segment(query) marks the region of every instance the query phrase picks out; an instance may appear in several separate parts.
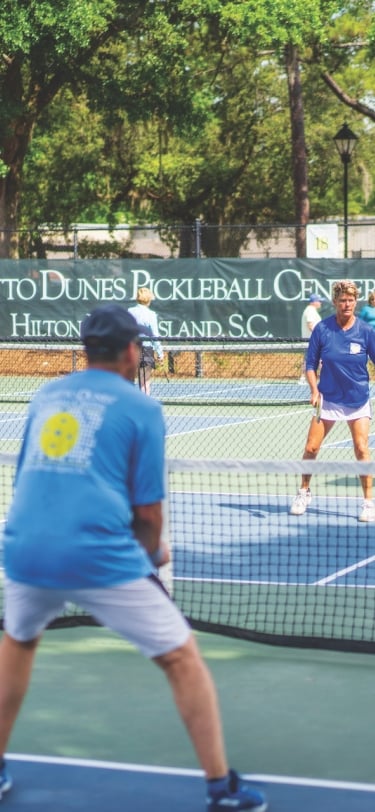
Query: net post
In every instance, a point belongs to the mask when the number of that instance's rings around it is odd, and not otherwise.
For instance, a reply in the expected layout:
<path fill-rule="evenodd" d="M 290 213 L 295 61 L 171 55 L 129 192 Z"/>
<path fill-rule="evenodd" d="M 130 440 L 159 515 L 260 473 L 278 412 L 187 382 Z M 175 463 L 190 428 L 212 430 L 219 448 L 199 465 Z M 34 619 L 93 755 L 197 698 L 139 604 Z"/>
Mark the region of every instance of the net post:
<path fill-rule="evenodd" d="M 195 356 L 195 377 L 199 378 L 203 377 L 203 354 L 201 350 L 197 350 Z"/>

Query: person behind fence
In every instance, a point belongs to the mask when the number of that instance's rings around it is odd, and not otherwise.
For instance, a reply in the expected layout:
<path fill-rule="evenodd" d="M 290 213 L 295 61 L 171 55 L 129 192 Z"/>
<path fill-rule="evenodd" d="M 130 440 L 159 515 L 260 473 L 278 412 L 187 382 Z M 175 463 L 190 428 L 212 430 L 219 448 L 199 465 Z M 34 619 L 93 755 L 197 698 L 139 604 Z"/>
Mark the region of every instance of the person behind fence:
<path fill-rule="evenodd" d="M 324 300 L 317 294 L 312 294 L 310 295 L 308 304 L 303 311 L 301 319 L 301 338 L 309 339 L 314 328 L 322 320 L 318 311 L 320 309 L 321 305 Z M 305 376 L 306 368 L 305 364 L 306 358 L 304 355 L 299 383 L 306 384 L 306 374 Z"/>
<path fill-rule="evenodd" d="M 311 335 L 306 358 L 306 376 L 311 391 L 310 402 L 315 406 L 319 406 L 319 418 L 314 414 L 310 424 L 303 459 L 314 461 L 324 440 L 337 421 L 345 421 L 351 433 L 355 456 L 358 461 L 370 461 L 369 432 L 371 416 L 368 359 L 375 363 L 375 330 L 354 314 L 360 292 L 353 281 L 341 280 L 333 284 L 332 299 L 336 313 L 318 322 Z M 369 522 L 375 521 L 375 506 L 372 496 L 372 476 L 360 476 L 364 499 L 358 520 Z M 312 497 L 310 486 L 311 475 L 302 475 L 300 488 L 290 508 L 291 515 L 302 515 L 311 503 Z"/>
<path fill-rule="evenodd" d="M 363 306 L 359 314 L 359 318 L 365 321 L 369 324 L 375 329 L 375 290 L 372 290 L 368 296 L 368 300 L 367 304 Z"/>
<path fill-rule="evenodd" d="M 12 784 L 3 755 L 30 681 L 35 653 L 42 634 L 49 623 L 61 615 L 68 600 L 133 644 L 162 669 L 171 687 L 175 704 L 188 732 L 207 781 L 207 811 L 216 812 L 251 809 L 263 812 L 267 807 L 263 794 L 228 768 L 215 686 L 188 624 L 158 578 L 158 568 L 169 562 L 169 548 L 162 535 L 162 501 L 164 497 L 165 431 L 161 405 L 133 385 L 140 358 L 139 335 L 143 329 L 121 304 L 101 305 L 83 321 L 81 333 L 87 359 L 87 369 L 50 382 L 41 387 L 30 405 L 17 469 L 14 495 L 4 533 L 5 603 L 5 628 L 0 645 L 0 799 Z"/>
<path fill-rule="evenodd" d="M 151 302 L 155 299 L 154 295 L 150 289 L 146 287 L 140 287 L 137 292 L 137 304 L 129 308 L 129 312 L 136 320 L 138 324 L 147 328 L 153 336 L 159 336 L 158 322 L 156 314 L 150 308 Z M 155 368 L 155 353 L 157 356 L 158 360 L 162 362 L 164 357 L 162 345 L 159 341 L 148 342 L 144 340 L 139 372 L 140 386 L 145 393 L 150 395 L 151 387 L 151 379 L 152 373 Z"/>

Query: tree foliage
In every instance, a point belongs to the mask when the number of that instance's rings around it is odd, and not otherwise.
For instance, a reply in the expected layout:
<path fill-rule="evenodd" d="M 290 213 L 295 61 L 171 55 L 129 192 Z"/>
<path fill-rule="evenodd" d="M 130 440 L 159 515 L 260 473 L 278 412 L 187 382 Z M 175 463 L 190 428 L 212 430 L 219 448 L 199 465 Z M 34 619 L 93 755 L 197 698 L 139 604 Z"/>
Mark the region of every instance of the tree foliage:
<path fill-rule="evenodd" d="M 0 217 L 6 228 L 11 229 L 16 226 L 24 160 L 29 148 L 34 127 L 43 111 L 52 101 L 61 88 L 68 85 L 73 87 L 79 83 L 82 66 L 88 63 L 101 44 L 126 26 L 130 29 L 134 27 L 147 2 L 104 0 L 87 0 L 84 4 L 77 0 L 31 0 L 26 3 L 21 0 L 3 0 L 0 12 L 0 43 L 2 56 L 0 66 L 0 153 L 2 164 L 0 183 Z M 3 232 L 3 249 L 10 253 L 17 248 L 8 243 L 7 232 Z"/>
<path fill-rule="evenodd" d="M 0 72 L 0 219 L 10 230 L 18 225 L 36 228 L 40 223 L 59 222 L 65 227 L 76 221 L 192 223 L 197 216 L 211 224 L 289 222 L 295 220 L 295 188 L 291 168 L 297 145 L 292 139 L 285 62 L 287 52 L 295 55 L 300 73 L 305 152 L 300 153 L 308 174 L 311 218 L 340 215 L 342 169 L 331 138 L 346 117 L 361 139 L 351 169 L 351 212 L 371 211 L 375 170 L 371 147 L 374 75 L 374 26 L 371 0 L 293 0 L 143 0 L 89 0 L 41 1 L 4 0 L 0 12 L 0 40 L 3 56 Z M 236 253 L 244 237 L 222 230 L 222 242 L 205 246 L 206 253 Z M 4 253 L 13 250 L 4 244 Z"/>

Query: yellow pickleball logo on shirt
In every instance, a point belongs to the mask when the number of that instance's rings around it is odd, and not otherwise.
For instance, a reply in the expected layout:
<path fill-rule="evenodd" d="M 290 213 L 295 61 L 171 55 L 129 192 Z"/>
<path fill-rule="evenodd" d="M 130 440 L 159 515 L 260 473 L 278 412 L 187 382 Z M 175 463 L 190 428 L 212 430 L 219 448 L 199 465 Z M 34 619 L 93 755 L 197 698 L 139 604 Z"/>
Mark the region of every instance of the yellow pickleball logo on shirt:
<path fill-rule="evenodd" d="M 73 415 L 67 412 L 62 412 L 51 416 L 44 424 L 40 436 L 40 446 L 43 452 L 47 457 L 54 458 L 60 458 L 66 455 L 76 444 L 79 434 L 79 422 Z"/>

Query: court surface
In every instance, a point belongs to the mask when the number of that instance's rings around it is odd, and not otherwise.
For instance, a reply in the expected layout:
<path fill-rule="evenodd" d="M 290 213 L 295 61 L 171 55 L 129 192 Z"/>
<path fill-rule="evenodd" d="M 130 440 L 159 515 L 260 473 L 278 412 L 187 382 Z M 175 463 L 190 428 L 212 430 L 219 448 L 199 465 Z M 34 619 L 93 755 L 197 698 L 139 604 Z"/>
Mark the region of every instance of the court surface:
<path fill-rule="evenodd" d="M 239 583 L 321 585 L 375 588 L 375 546 L 373 525 L 357 521 L 361 502 L 359 484 L 352 489 L 358 491 L 358 496 L 316 496 L 304 515 L 290 516 L 291 496 L 276 494 L 173 493 L 169 495 L 171 517 L 170 532 L 173 543 L 173 572 L 176 579 L 197 578 Z"/>
<path fill-rule="evenodd" d="M 201 774 L 197 771 L 150 767 L 137 765 L 12 755 L 9 763 L 15 783 L 13 788 L 3 799 L 3 807 L 14 812 L 24 812 L 37 809 L 41 812 L 68 812 L 72 810 L 123 812 L 128 809 L 137 812 L 191 812 L 205 809 L 204 782 Z M 343 812 L 373 812 L 375 801 L 375 785 L 303 779 L 262 775 L 247 777 L 267 794 L 270 812 Z"/>
<path fill-rule="evenodd" d="M 274 459 L 299 459 L 302 455 L 308 428 L 313 411 L 308 403 L 261 405 L 221 405 L 214 402 L 209 405 L 196 405 L 190 402 L 164 406 L 167 438 L 167 456 L 175 458 Z M 0 413 L 0 451 L 18 453 L 23 436 L 26 413 L 25 406 L 13 410 L 4 404 Z M 333 460 L 350 461 L 354 458 L 351 438 L 347 425 L 343 423 L 335 426 L 323 445 L 319 456 L 320 460 Z M 375 428 L 370 432 L 369 447 L 375 449 Z"/>
<path fill-rule="evenodd" d="M 311 666 L 301 671 L 310 653 L 289 652 L 288 676 L 279 651 L 266 671 L 257 653 L 251 663 L 243 652 L 260 651 L 241 641 L 230 641 L 230 655 L 221 639 L 215 644 L 218 663 L 232 669 L 223 673 L 222 693 L 228 695 L 227 726 L 234 720 L 230 743 L 239 749 L 241 770 L 271 768 L 272 774 L 257 773 L 250 776 L 267 794 L 270 812 L 374 812 L 375 789 L 373 765 L 371 691 L 365 693 L 367 705 L 360 716 L 354 712 L 362 694 L 356 683 L 362 669 L 373 686 L 373 657 L 366 655 L 346 655 L 347 663 L 320 652 L 311 652 Z M 166 767 L 43 755 L 17 755 L 23 747 L 31 753 L 55 752 L 61 745 L 44 696 L 62 681 L 58 712 L 74 730 L 67 730 L 73 754 L 80 750 L 75 724 L 80 724 L 90 741 L 88 752 L 105 736 L 112 748 L 118 709 L 113 710 L 113 727 L 101 700 L 104 683 L 99 667 L 107 668 L 107 685 L 130 694 L 129 702 L 139 714 L 116 735 L 133 750 L 132 736 L 142 716 L 144 757 L 147 761 L 148 717 L 154 712 L 155 737 L 161 741 L 170 723 L 159 708 L 164 688 L 156 681 L 157 701 L 136 698 L 143 679 L 143 669 L 120 682 L 118 661 L 110 651 L 103 652 L 101 667 L 96 660 L 82 669 L 82 693 L 74 707 L 77 671 L 62 659 L 61 641 L 68 632 L 46 638 L 46 645 L 56 639 L 50 667 L 36 673 L 40 694 L 38 706 L 26 701 L 26 726 L 20 725 L 8 762 L 15 786 L 2 802 L 4 808 L 18 812 L 73 812 L 79 810 L 118 812 L 191 812 L 205 809 L 204 783 L 198 770 L 167 766 L 172 763 L 190 764 L 189 757 L 180 758 L 180 732 L 160 761 Z M 231 559 L 231 578 L 235 556 L 242 561 L 236 578 L 250 582 L 360 586 L 375 586 L 375 561 L 363 561 L 361 545 L 370 529 L 357 523 L 358 498 L 349 499 L 344 513 L 337 498 L 318 499 L 303 518 L 288 516 L 289 494 L 273 506 L 272 495 L 257 496 L 216 494 L 217 504 L 211 516 L 211 536 L 199 539 L 186 521 L 181 537 L 173 528 L 175 577 L 188 577 L 196 567 L 211 574 L 220 527 L 220 557 Z M 304 387 L 296 387 L 296 407 L 281 403 L 270 406 L 255 406 L 243 413 L 230 406 L 218 413 L 214 393 L 206 387 L 205 396 L 213 402 L 208 407 L 191 404 L 165 408 L 170 456 L 300 457 L 311 412 Z M 23 432 L 24 414 L 4 407 L 0 419 L 1 450 L 17 451 Z M 352 443 L 346 431 L 333 431 L 320 458 L 352 459 Z M 326 656 L 338 664 L 331 683 L 323 690 Z M 306 775 L 355 775 L 358 781 L 302 778 Z M 317 536 L 325 547 L 328 536 L 331 540 L 324 562 L 313 549 Z M 73 654 L 89 658 L 90 647 L 83 637 Z M 177 513 L 185 510 L 187 494 L 173 494 Z M 249 521 L 251 525 L 251 567 L 247 568 L 242 554 L 249 544 Z M 331 770 L 328 759 L 340 758 L 340 745 L 348 761 Z M 208 508 L 201 496 L 191 512 L 201 517 Z M 285 543 L 288 567 L 281 573 L 278 564 Z M 289 760 L 288 769 L 298 775 L 273 775 Z M 266 401 L 271 392 L 259 387 L 254 397 Z M 246 397 L 245 388 L 233 390 L 227 389 L 233 398 Z M 145 697 L 155 684 L 147 670 Z M 247 716 L 246 737 L 239 739 L 239 730 Z M 278 539 L 272 538 L 272 515 L 278 526 Z M 305 724 L 311 733 L 311 749 L 305 735 Z M 240 707 L 233 709 L 232 687 Z M 221 516 L 229 528 L 226 542 Z M 69 632 L 72 650 L 77 632 Z M 118 753 L 107 753 L 106 758 L 119 758 Z M 350 539 L 355 532 L 356 541 L 351 550 Z M 263 735 L 262 723 L 270 715 Z M 355 751 L 362 746 L 362 760 Z M 155 381 L 154 397 L 160 396 Z M 297 728 L 301 738 L 292 739 Z M 369 444 L 375 448 L 375 434 Z M 82 708 L 87 697 L 90 707 Z M 189 494 L 189 502 L 199 497 Z M 366 782 L 361 783 L 361 768 Z M 299 556 L 293 561 L 293 549 Z"/>

